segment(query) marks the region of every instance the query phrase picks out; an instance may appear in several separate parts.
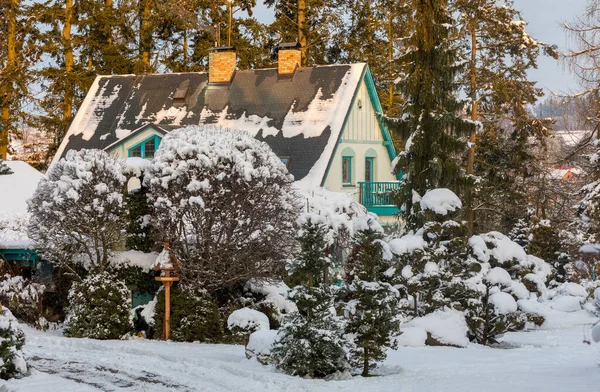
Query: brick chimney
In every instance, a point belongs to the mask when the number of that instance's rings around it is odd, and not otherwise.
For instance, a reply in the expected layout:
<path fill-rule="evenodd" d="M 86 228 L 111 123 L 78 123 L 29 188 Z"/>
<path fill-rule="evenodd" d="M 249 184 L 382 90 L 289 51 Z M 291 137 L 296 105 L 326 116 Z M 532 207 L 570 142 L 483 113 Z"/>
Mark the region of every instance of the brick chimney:
<path fill-rule="evenodd" d="M 278 74 L 283 75 L 288 74 L 292 74 L 295 72 L 296 68 L 301 66 L 301 54 L 300 45 L 297 43 L 284 43 L 279 45 L 278 56 Z"/>
<path fill-rule="evenodd" d="M 209 55 L 209 83 L 230 83 L 236 68 L 236 53 L 234 47 L 219 47 L 217 48 L 211 48 Z"/>

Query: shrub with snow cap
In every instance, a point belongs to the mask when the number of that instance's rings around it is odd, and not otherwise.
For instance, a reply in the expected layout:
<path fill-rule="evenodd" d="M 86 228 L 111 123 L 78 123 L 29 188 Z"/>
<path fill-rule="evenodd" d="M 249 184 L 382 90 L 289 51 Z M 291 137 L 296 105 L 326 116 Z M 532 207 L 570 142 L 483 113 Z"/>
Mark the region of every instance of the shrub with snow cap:
<path fill-rule="evenodd" d="M 36 248 L 41 251 L 49 260 L 70 263 L 75 256 L 82 255 L 86 262 L 101 268 L 107 267 L 112 250 L 120 245 L 127 220 L 127 211 L 123 193 L 126 179 L 123 173 L 122 162 L 111 157 L 103 150 L 83 150 L 77 151 L 71 150 L 59 161 L 51 167 L 46 176 L 40 182 L 33 196 L 27 203 L 31 217 L 28 228 L 30 237 L 34 240 Z"/>
<path fill-rule="evenodd" d="M 131 314 L 131 302 L 130 293 L 124 282 L 117 280 L 110 274 L 104 271 L 96 272 L 92 271 L 88 277 L 81 282 L 74 283 L 69 294 L 69 303 L 64 334 L 69 337 L 86 337 L 94 339 L 118 339 L 122 337 L 133 329 Z"/>
<path fill-rule="evenodd" d="M 0 306 L 0 378 L 6 380 L 21 377 L 25 375 L 27 371 L 27 366 L 22 352 L 22 348 L 25 343 L 25 336 L 20 327 L 16 319 L 8 309 Z"/>
<path fill-rule="evenodd" d="M 189 127 L 173 131 L 166 135 L 151 165 L 146 172 L 145 184 L 150 188 L 150 199 L 154 205 L 155 226 L 161 230 L 163 237 L 171 239 L 171 247 L 178 257 L 182 267 L 181 279 L 183 283 L 195 285 L 211 291 L 223 285 L 230 286 L 254 278 L 268 278 L 273 276 L 281 260 L 287 257 L 293 245 L 294 224 L 300 209 L 300 202 L 292 187 L 293 178 L 288 173 L 286 167 L 266 143 L 259 141 L 245 132 L 205 125 Z"/>
<path fill-rule="evenodd" d="M 230 314 L 227 320 L 227 326 L 229 330 L 235 334 L 244 335 L 260 330 L 266 330 L 270 329 L 269 319 L 265 314 L 256 310 L 248 308 L 242 308 L 234 311 Z"/>

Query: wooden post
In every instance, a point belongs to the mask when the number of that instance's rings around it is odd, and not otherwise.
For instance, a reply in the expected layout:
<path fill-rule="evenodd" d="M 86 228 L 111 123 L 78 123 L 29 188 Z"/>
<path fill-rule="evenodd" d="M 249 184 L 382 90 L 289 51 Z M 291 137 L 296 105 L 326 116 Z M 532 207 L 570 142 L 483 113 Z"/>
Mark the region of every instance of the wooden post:
<path fill-rule="evenodd" d="M 165 281 L 164 283 L 165 287 L 165 323 L 164 321 L 165 327 L 165 340 L 169 340 L 170 334 L 170 288 L 172 284 L 172 282 Z"/>
<path fill-rule="evenodd" d="M 160 259 L 163 254 L 162 251 L 153 269 L 161 272 L 161 276 L 155 277 L 155 280 L 163 283 L 165 290 L 165 310 L 163 326 L 163 336 L 164 340 L 169 340 L 170 336 L 170 289 L 174 281 L 179 281 L 179 277 L 174 273 L 180 269 L 176 258 L 170 251 L 169 242 L 168 239 L 165 243 L 163 252 L 167 252 L 168 258 L 168 262 L 163 264 L 164 260 Z"/>

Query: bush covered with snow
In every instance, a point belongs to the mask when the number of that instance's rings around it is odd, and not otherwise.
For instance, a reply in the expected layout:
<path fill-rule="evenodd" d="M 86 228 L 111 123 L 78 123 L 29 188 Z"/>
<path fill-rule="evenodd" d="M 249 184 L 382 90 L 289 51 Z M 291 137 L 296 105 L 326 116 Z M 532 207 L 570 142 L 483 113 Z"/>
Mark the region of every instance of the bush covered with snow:
<path fill-rule="evenodd" d="M 254 332 L 249 336 L 248 342 L 245 348 L 246 357 L 249 359 L 256 358 L 261 364 L 266 365 L 271 362 L 271 349 L 277 338 L 278 334 L 278 330 L 269 330 L 261 329 Z"/>
<path fill-rule="evenodd" d="M 269 319 L 263 312 L 248 308 L 242 308 L 234 311 L 230 314 L 227 320 L 227 328 L 235 335 L 242 336 L 246 341 L 248 336 L 254 332 L 260 330 L 266 330 L 270 329 Z"/>
<path fill-rule="evenodd" d="M 111 157 L 105 151 L 84 149 L 79 151 L 71 150 L 59 161 L 51 167 L 46 176 L 40 182 L 33 196 L 28 202 L 28 207 L 31 214 L 28 231 L 36 246 L 48 260 L 70 264 L 76 256 L 80 256 L 87 268 L 91 265 L 103 268 L 108 265 L 111 251 L 122 242 L 122 233 L 127 221 L 127 211 L 123 192 L 126 180 L 122 172 L 122 162 Z"/>
<path fill-rule="evenodd" d="M 399 343 L 405 345 L 413 345 L 417 346 L 421 339 L 429 345 L 444 345 L 460 347 L 466 347 L 469 342 L 467 335 L 469 330 L 463 313 L 455 310 L 445 309 L 416 318 L 405 324 L 409 335 L 399 339 Z"/>
<path fill-rule="evenodd" d="M 96 339 L 118 339 L 133 330 L 131 314 L 131 305 L 130 292 L 123 281 L 115 280 L 114 276 L 104 271 L 93 272 L 87 278 L 80 282 L 75 282 L 69 294 L 69 303 L 67 311 L 66 326 L 63 334 L 69 337 L 86 337 Z"/>
<path fill-rule="evenodd" d="M 27 366 L 22 351 L 21 351 L 25 342 L 25 336 L 15 318 L 7 308 L 0 306 L 1 311 L 0 316 L 0 378 L 6 380 L 13 378 L 21 377 L 25 375 L 27 371 Z"/>
<path fill-rule="evenodd" d="M 175 341 L 188 342 L 208 342 L 213 343 L 220 342 L 224 333 L 224 324 L 220 316 L 218 307 L 206 292 L 201 290 L 196 290 L 183 288 L 179 285 L 171 288 L 171 317 L 170 321 L 171 333 L 171 339 Z M 157 298 L 157 304 L 155 310 L 155 319 L 154 324 L 158 339 L 160 336 L 159 331 L 163 331 L 164 313 L 164 305 L 165 301 L 164 294 L 164 290 L 161 290 Z"/>
<path fill-rule="evenodd" d="M 260 142 L 246 132 L 219 128 L 207 125 L 184 128 L 170 132 L 163 140 L 151 165 L 146 172 L 145 184 L 150 187 L 149 197 L 154 206 L 155 227 L 160 228 L 162 237 L 171 239 L 171 245 L 182 265 L 181 282 L 212 291 L 223 286 L 230 287 L 253 278 L 269 278 L 275 275 L 282 260 L 288 256 L 293 245 L 294 224 L 300 209 L 299 199 L 292 187 L 293 179 L 282 162 L 266 143 Z"/>
<path fill-rule="evenodd" d="M 7 274 L 0 281 L 0 303 L 6 305 L 11 312 L 24 322 L 42 329 L 45 323 L 42 300 L 44 294 L 45 286 L 34 282 L 30 280 L 26 280 L 21 276 L 11 276 Z"/>

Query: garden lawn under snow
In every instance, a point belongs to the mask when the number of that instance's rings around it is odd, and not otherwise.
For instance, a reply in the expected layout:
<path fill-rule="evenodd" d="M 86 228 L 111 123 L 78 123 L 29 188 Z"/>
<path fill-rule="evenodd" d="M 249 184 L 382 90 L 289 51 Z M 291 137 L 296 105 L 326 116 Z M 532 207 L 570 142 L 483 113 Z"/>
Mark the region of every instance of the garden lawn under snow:
<path fill-rule="evenodd" d="M 0 381 L 0 390 L 4 385 L 11 391 L 216 391 L 421 391 L 546 391 L 600 391 L 600 345 L 587 345 L 582 343 L 584 325 L 593 322 L 594 318 L 584 311 L 568 313 L 547 309 L 547 320 L 542 329 L 530 332 L 509 333 L 502 340 L 503 348 L 491 348 L 472 344 L 465 348 L 433 347 L 402 347 L 389 353 L 377 377 L 365 378 L 359 376 L 341 381 L 308 380 L 291 377 L 259 364 L 256 360 L 247 360 L 242 346 L 177 343 L 143 340 L 113 341 L 99 341 L 61 337 L 56 331 L 46 333 L 26 328 L 27 342 L 24 350 L 33 374 L 21 380 Z"/>

